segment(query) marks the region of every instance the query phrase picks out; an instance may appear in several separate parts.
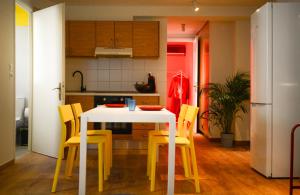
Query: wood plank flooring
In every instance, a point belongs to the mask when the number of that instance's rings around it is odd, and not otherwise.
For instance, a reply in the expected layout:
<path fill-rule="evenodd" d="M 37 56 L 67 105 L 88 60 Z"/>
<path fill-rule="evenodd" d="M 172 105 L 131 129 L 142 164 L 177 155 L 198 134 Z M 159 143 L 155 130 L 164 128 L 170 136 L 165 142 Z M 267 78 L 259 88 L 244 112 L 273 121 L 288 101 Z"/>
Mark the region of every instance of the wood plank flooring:
<path fill-rule="evenodd" d="M 198 166 L 200 174 L 200 180 L 201 194 L 211 195 L 275 195 L 288 194 L 289 184 L 288 179 L 267 179 L 250 168 L 249 161 L 249 148 L 245 147 L 236 147 L 232 149 L 223 148 L 217 143 L 212 143 L 208 141 L 202 136 L 195 136 Z M 97 192 L 97 183 L 98 179 L 97 170 L 97 152 L 93 150 L 88 151 L 87 180 L 87 194 L 120 195 L 148 195 L 146 194 L 161 195 L 166 194 L 166 187 L 167 183 L 165 179 L 167 172 L 167 148 L 163 146 L 159 158 L 156 191 L 150 194 L 149 187 L 150 183 L 146 176 L 146 155 L 140 153 L 135 151 L 130 152 L 126 155 L 119 151 L 114 151 L 112 173 L 108 180 L 104 182 L 104 192 L 101 193 Z M 56 159 L 34 153 L 30 153 L 19 159 L 15 163 L 0 172 L 0 194 L 17 195 L 34 195 L 51 194 L 51 188 Z M 64 161 L 63 164 L 57 187 L 57 194 L 78 194 L 78 166 L 74 170 L 73 176 L 69 178 L 64 176 Z M 181 177 L 176 177 L 175 188 L 175 194 L 195 194 L 193 182 L 180 179 Z M 183 172 L 180 155 L 176 155 L 176 175 L 181 175 Z M 300 190 L 295 190 L 295 195 L 300 194 Z M 300 185 L 299 181 L 295 182 Z"/>

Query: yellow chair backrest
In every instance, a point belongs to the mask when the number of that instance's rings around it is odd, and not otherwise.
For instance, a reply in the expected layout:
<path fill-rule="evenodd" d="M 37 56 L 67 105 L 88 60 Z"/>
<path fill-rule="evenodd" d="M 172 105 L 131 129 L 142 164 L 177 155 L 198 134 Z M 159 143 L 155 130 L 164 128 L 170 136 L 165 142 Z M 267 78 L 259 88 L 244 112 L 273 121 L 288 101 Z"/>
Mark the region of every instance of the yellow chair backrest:
<path fill-rule="evenodd" d="M 83 111 L 80 103 L 76 103 L 71 105 L 72 107 L 75 119 L 75 135 L 78 135 L 80 130 L 80 116 Z"/>
<path fill-rule="evenodd" d="M 184 127 L 185 133 L 188 133 L 188 137 L 191 142 L 193 142 L 193 129 L 195 121 L 196 118 L 199 110 L 199 108 L 194 106 L 188 106 L 184 120 Z"/>
<path fill-rule="evenodd" d="M 184 136 L 184 128 L 183 128 L 185 116 L 188 108 L 188 105 L 186 104 L 182 104 L 181 106 L 179 115 L 178 119 L 178 123 L 177 127 L 179 136 Z"/>
<path fill-rule="evenodd" d="M 74 136 L 75 134 L 75 123 L 73 113 L 70 105 L 62 105 L 58 107 L 62 127 L 61 136 L 61 141 L 64 142 L 66 141 L 67 129 L 66 124 L 67 122 L 71 122 L 71 136 Z"/>

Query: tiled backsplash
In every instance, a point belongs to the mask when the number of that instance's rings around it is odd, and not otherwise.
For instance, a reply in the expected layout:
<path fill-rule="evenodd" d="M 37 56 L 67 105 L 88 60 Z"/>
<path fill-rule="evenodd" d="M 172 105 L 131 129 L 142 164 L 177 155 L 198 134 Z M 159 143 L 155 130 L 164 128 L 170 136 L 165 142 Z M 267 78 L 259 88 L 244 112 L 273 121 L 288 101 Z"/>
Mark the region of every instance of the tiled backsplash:
<path fill-rule="evenodd" d="M 165 93 L 166 79 L 166 69 L 165 65 L 160 64 L 160 59 L 143 59 L 121 58 L 66 58 L 66 90 L 70 91 L 73 90 L 80 90 L 80 79 L 79 75 L 75 75 L 75 77 L 71 77 L 74 71 L 79 70 L 83 73 L 84 79 L 84 85 L 86 85 L 88 91 L 135 91 L 134 84 L 138 81 L 142 81 L 147 82 L 148 74 L 150 71 L 153 74 L 156 80 L 157 88 L 158 93 Z"/>

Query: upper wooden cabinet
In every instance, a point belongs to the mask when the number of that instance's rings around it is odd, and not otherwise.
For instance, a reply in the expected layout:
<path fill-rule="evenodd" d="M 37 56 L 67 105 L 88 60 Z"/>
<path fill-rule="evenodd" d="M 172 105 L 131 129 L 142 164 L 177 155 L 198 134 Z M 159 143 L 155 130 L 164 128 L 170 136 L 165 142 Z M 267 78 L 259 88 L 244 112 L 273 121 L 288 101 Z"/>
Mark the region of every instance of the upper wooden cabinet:
<path fill-rule="evenodd" d="M 132 46 L 132 22 L 128 21 L 97 21 L 96 24 L 96 45 L 97 47 L 118 48 L 131 48 Z"/>
<path fill-rule="evenodd" d="M 96 24 L 96 47 L 102 47 L 113 48 L 114 46 L 114 22 L 112 21 L 97 21 Z"/>
<path fill-rule="evenodd" d="M 67 53 L 71 56 L 94 56 L 95 48 L 95 22 L 93 21 L 68 21 L 67 23 L 68 32 L 66 40 L 68 40 Z"/>
<path fill-rule="evenodd" d="M 134 21 L 133 24 L 133 56 L 136 57 L 158 57 L 159 55 L 159 22 L 157 21 Z"/>
<path fill-rule="evenodd" d="M 133 27 L 132 22 L 128 21 L 116 21 L 115 23 L 114 21 L 115 27 L 115 47 L 118 48 L 132 48 L 132 37 Z"/>
<path fill-rule="evenodd" d="M 159 21 L 66 21 L 66 55 L 76 57 L 94 57 L 95 47 L 120 48 L 133 48 L 133 57 L 145 57 L 143 58 L 152 57 L 159 57 Z"/>

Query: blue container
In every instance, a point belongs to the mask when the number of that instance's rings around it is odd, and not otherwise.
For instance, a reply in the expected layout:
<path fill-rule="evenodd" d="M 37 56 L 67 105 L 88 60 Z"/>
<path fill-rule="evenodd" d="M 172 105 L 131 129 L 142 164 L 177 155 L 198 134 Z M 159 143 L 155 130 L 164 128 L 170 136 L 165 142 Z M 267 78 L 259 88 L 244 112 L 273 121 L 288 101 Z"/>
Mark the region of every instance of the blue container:
<path fill-rule="evenodd" d="M 128 100 L 131 100 L 131 98 L 125 98 L 125 103 L 127 107 L 128 105 Z"/>
<path fill-rule="evenodd" d="M 136 101 L 133 99 L 129 99 L 128 101 L 128 105 L 129 111 L 134 111 L 136 106 Z"/>

